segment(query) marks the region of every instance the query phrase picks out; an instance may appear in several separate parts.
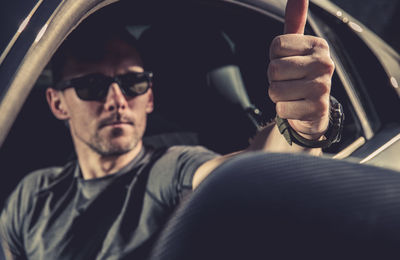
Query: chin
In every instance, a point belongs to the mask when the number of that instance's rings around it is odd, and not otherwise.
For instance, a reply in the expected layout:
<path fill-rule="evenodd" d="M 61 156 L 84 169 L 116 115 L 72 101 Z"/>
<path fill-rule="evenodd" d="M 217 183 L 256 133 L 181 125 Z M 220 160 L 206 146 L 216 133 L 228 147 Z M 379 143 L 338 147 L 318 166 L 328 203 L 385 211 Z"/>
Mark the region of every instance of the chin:
<path fill-rule="evenodd" d="M 90 146 L 95 149 L 98 153 L 104 156 L 116 156 L 128 153 L 136 148 L 140 141 L 141 137 L 137 131 L 129 131 L 119 128 L 117 128 L 107 133 L 103 132 L 103 135 L 98 135 L 89 143 L 93 144 Z"/>
<path fill-rule="evenodd" d="M 108 146 L 108 151 L 120 154 L 124 154 L 129 152 L 133 150 L 138 145 L 139 141 L 135 139 L 132 138 L 132 136 L 128 137 L 121 137 L 111 140 L 111 141 Z"/>

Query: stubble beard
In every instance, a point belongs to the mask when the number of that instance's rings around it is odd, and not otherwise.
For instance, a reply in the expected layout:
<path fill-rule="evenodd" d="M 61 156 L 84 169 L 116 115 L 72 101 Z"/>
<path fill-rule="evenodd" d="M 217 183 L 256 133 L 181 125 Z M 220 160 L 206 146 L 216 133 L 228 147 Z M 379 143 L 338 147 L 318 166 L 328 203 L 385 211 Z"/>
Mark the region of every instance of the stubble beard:
<path fill-rule="evenodd" d="M 92 150 L 98 154 L 103 157 L 118 156 L 125 154 L 133 150 L 138 144 L 141 140 L 143 136 L 144 132 L 144 127 L 140 127 L 138 128 L 137 124 L 131 136 L 122 138 L 128 138 L 128 140 L 121 142 L 114 143 L 113 140 L 115 138 L 119 138 L 124 134 L 124 130 L 117 128 L 112 130 L 108 133 L 102 133 L 98 131 L 88 140 L 83 139 L 80 135 L 76 136 Z"/>
<path fill-rule="evenodd" d="M 120 136 L 124 131 L 120 129 L 113 129 L 110 134 L 112 136 L 109 138 L 101 138 L 97 131 L 95 137 L 94 135 L 90 143 L 91 149 L 97 153 L 102 156 L 117 156 L 125 154 L 129 152 L 135 148 L 141 139 L 142 136 L 137 133 L 135 130 L 134 133 L 130 138 L 130 140 L 121 144 L 113 144 L 111 139 Z"/>

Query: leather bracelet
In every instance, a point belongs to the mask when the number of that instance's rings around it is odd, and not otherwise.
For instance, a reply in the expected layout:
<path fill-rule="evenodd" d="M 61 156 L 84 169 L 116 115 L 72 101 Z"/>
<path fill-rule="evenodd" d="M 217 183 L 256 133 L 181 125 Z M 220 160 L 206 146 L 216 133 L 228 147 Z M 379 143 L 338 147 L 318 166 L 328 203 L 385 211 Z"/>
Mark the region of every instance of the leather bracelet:
<path fill-rule="evenodd" d="M 335 98 L 331 96 L 330 99 L 330 114 L 328 130 L 325 134 L 326 140 L 313 140 L 307 139 L 303 137 L 294 130 L 290 125 L 287 119 L 282 119 L 277 115 L 275 119 L 278 128 L 280 132 L 284 137 L 287 142 L 291 145 L 294 143 L 307 148 L 326 148 L 330 147 L 334 143 L 340 142 L 341 137 L 341 133 L 343 128 L 344 116 L 343 109 L 341 105 Z"/>

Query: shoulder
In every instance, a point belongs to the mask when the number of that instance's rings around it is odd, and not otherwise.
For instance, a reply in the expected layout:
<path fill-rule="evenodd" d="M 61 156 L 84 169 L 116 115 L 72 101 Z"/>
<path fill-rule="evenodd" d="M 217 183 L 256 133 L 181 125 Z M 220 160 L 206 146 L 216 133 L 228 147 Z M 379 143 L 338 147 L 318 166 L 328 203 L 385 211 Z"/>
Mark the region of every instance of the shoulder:
<path fill-rule="evenodd" d="M 172 166 L 180 163 L 185 161 L 192 160 L 202 162 L 200 161 L 205 161 L 210 160 L 218 156 L 218 154 L 202 146 L 193 146 L 181 145 L 172 146 L 167 148 L 159 148 L 157 149 L 147 148 L 147 154 L 150 155 L 149 160 L 145 160 L 148 162 L 152 161 L 154 165 L 153 168 L 158 166 L 162 164 L 167 164 L 168 166 Z"/>
<path fill-rule="evenodd" d="M 66 176 L 73 175 L 76 166 L 76 162 L 68 162 L 65 166 L 49 167 L 41 169 L 36 170 L 30 173 L 22 179 L 19 185 L 22 188 L 27 191 L 38 192 L 51 186 L 58 182 Z"/>
<path fill-rule="evenodd" d="M 154 169 L 158 170 L 162 170 L 163 173 L 169 172 L 173 172 L 185 170 L 187 167 L 192 168 L 196 168 L 205 162 L 211 160 L 219 155 L 214 152 L 209 150 L 204 147 L 200 146 L 173 146 L 163 151 L 165 152 L 161 154 L 158 159 L 154 164 Z"/>
<path fill-rule="evenodd" d="M 34 171 L 22 179 L 6 201 L 0 217 L 0 229 L 1 233 L 12 247 L 13 252 L 17 252 L 18 248 L 22 248 L 22 232 L 25 221 L 27 217 L 27 213 L 33 208 L 41 191 L 49 190 L 49 188 L 63 180 L 65 176 L 73 176 L 74 169 L 77 164 L 72 162 L 63 167 L 50 167 Z"/>
<path fill-rule="evenodd" d="M 152 165 L 148 182 L 148 190 L 161 200 L 171 205 L 176 203 L 182 195 L 183 190 L 192 190 L 192 181 L 194 174 L 199 167 L 206 162 L 213 159 L 219 155 L 201 146 L 173 146 L 165 150 Z"/>
<path fill-rule="evenodd" d="M 167 149 L 165 155 L 171 157 L 177 157 L 186 155 L 187 156 L 196 156 L 201 155 L 213 157 L 217 156 L 218 155 L 214 152 L 202 146 L 191 146 L 180 145 L 176 146 L 173 146 Z"/>
<path fill-rule="evenodd" d="M 67 176 L 73 176 L 74 170 L 76 166 L 76 162 L 70 162 L 63 167 L 50 167 L 37 170 L 34 171 L 25 176 L 18 184 L 14 190 L 8 198 L 6 204 L 12 207 L 18 207 L 22 210 L 28 210 L 31 203 L 37 195 L 58 183 L 63 180 Z"/>

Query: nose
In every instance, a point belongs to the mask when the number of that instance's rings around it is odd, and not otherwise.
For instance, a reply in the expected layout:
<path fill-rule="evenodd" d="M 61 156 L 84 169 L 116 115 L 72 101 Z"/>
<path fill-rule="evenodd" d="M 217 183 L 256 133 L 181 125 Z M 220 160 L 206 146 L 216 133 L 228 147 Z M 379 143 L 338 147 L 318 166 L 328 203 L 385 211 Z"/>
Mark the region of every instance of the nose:
<path fill-rule="evenodd" d="M 127 106 L 127 101 L 119 86 L 116 82 L 113 82 L 109 87 L 105 102 L 105 109 L 109 111 L 118 110 L 122 110 L 126 108 Z"/>

